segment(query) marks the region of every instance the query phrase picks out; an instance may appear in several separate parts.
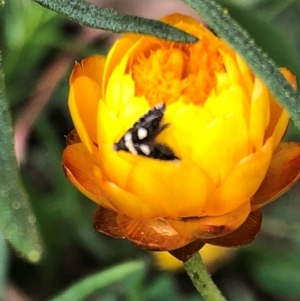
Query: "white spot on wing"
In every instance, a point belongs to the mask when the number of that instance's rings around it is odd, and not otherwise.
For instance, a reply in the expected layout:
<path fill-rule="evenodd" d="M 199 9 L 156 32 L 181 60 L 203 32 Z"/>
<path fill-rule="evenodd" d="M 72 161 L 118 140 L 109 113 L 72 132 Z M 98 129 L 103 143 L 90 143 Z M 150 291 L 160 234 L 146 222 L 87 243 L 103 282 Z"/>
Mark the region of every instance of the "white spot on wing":
<path fill-rule="evenodd" d="M 140 146 L 140 150 L 147 156 L 149 156 L 151 152 L 151 151 L 148 145 L 142 144 Z"/>
<path fill-rule="evenodd" d="M 148 131 L 144 128 L 139 128 L 137 132 L 137 137 L 138 135 L 139 140 L 141 140 L 147 137 L 148 133 Z"/>
<path fill-rule="evenodd" d="M 132 138 L 132 134 L 129 132 L 127 133 L 126 133 L 124 137 L 125 145 L 129 152 L 134 155 L 137 155 L 137 152 L 133 144 Z"/>
<path fill-rule="evenodd" d="M 126 141 L 132 141 L 132 134 L 129 132 L 125 134 L 124 139 Z"/>

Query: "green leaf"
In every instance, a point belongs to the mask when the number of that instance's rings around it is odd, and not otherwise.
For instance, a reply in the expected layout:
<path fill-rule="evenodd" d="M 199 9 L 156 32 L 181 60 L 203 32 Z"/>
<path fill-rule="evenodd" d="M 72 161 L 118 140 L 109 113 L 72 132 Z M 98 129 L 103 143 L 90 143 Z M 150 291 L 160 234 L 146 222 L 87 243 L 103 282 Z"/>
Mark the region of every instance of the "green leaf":
<path fill-rule="evenodd" d="M 43 6 L 63 15 L 72 20 L 82 25 L 85 25 L 93 28 L 102 29 L 118 33 L 135 33 L 147 35 L 153 35 L 163 39 L 186 43 L 196 42 L 197 40 L 195 37 L 171 26 L 161 22 L 134 16 L 125 15 L 117 12 L 110 8 L 105 8 L 98 6 L 79 0 L 32 0 L 35 2 Z"/>
<path fill-rule="evenodd" d="M 240 27 L 236 21 L 231 18 L 227 10 L 223 8 L 213 0 L 182 0 L 185 2 L 202 15 L 207 22 L 217 34 L 225 40 L 243 57 L 250 67 L 264 82 L 277 99 L 288 111 L 296 126 L 300 129 L 300 99 L 297 93 L 285 79 L 283 75 L 278 70 L 278 66 L 256 45 L 254 41 L 245 30 Z"/>
<path fill-rule="evenodd" d="M 14 154 L 12 121 L 9 113 L 8 106 L 5 96 L 4 76 L 2 66 L 1 51 L 0 54 L 0 147 L 0 160 L 1 164 L 0 181 L 0 230 L 6 238 L 22 257 L 32 262 L 36 262 L 41 259 L 42 251 L 42 247 L 36 223 L 36 220 L 28 201 L 28 197 L 20 181 L 20 177 L 16 159 Z"/>
<path fill-rule="evenodd" d="M 258 45 L 280 66 L 287 67 L 298 78 L 300 78 L 300 56 L 296 48 L 296 47 L 284 32 L 271 23 L 266 16 L 268 12 L 266 10 L 263 14 L 259 11 L 253 10 L 246 9 L 238 5 L 232 5 L 223 0 L 231 16 L 233 16 L 249 33 Z"/>
<path fill-rule="evenodd" d="M 5 241 L 3 236 L 2 236 L 0 232 L 0 300 L 3 295 L 4 290 L 4 286 L 6 282 L 7 275 L 8 261 L 8 249 Z"/>
<path fill-rule="evenodd" d="M 50 300 L 53 301 L 77 301 L 86 300 L 86 298 L 97 291 L 106 287 L 118 281 L 125 279 L 132 274 L 142 271 L 146 267 L 142 261 L 133 261 L 131 262 L 125 263 L 111 268 L 105 271 L 100 272 L 90 276 L 76 283 L 59 295 Z"/>

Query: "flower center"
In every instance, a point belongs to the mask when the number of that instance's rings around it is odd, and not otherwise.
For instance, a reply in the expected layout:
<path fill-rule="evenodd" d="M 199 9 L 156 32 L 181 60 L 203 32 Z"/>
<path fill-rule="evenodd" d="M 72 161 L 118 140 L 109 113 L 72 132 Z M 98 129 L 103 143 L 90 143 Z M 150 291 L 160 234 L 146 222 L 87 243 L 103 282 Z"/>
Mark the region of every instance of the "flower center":
<path fill-rule="evenodd" d="M 224 70 L 223 59 L 217 47 L 209 42 L 202 41 L 196 44 L 187 44 L 161 43 L 160 47 L 147 52 L 142 52 L 132 65 L 133 75 L 136 87 L 136 96 L 145 96 L 151 106 L 161 103 L 170 104 L 177 101 L 181 96 L 185 103 L 203 104 L 211 91 L 216 84 L 216 73 Z"/>

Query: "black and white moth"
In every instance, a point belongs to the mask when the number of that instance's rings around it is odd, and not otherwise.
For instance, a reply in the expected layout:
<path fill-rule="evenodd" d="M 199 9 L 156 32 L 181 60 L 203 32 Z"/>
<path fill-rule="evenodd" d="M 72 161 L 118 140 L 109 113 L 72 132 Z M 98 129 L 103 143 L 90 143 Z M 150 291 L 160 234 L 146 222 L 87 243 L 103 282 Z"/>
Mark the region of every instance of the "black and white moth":
<path fill-rule="evenodd" d="M 138 155 L 145 156 L 150 158 L 169 161 L 172 160 L 178 160 L 178 157 L 174 153 L 168 146 L 158 143 L 156 143 L 155 139 L 159 133 L 165 129 L 169 124 L 161 124 L 162 119 L 165 111 L 165 104 L 158 104 L 152 108 L 135 123 L 121 138 L 118 142 L 114 144 L 114 150 L 119 151 L 123 150 L 128 152 L 134 155 Z"/>

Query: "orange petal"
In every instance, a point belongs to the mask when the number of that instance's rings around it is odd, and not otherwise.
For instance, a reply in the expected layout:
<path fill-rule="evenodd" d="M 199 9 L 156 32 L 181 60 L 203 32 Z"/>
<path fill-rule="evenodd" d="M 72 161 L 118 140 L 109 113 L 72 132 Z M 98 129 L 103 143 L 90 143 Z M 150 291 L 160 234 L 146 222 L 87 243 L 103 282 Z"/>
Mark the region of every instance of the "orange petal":
<path fill-rule="evenodd" d="M 134 41 L 129 38 L 124 38 L 117 40 L 114 44 L 114 45 L 109 52 L 106 61 L 104 75 L 103 79 L 102 86 L 103 95 L 105 95 L 107 85 L 110 79 L 110 77 L 112 73 L 115 68 L 121 61 L 128 50 L 133 46 L 134 42 Z"/>
<path fill-rule="evenodd" d="M 137 196 L 122 189 L 113 183 L 99 178 L 101 182 L 101 186 L 111 204 L 113 204 L 115 211 L 119 212 L 128 216 L 135 219 L 153 219 L 162 216 L 160 210 L 156 208 L 156 204 L 154 203 L 145 202 L 145 200 Z"/>
<path fill-rule="evenodd" d="M 132 219 L 126 216 L 122 215 L 118 215 L 117 219 L 119 227 L 126 237 L 128 239 L 135 244 L 142 248 L 150 250 L 159 251 L 167 251 L 177 249 L 186 245 L 196 239 L 192 237 L 186 237 L 182 236 L 175 231 L 172 227 L 170 227 L 166 221 L 158 219 L 154 220 L 140 220 Z"/>
<path fill-rule="evenodd" d="M 220 216 L 197 217 L 185 218 L 178 220 L 168 220 L 168 223 L 179 233 L 183 235 L 187 235 L 195 237 L 200 239 L 204 239 L 220 237 L 228 234 L 236 230 L 245 221 L 248 216 L 250 212 L 250 205 L 248 202 L 235 210 L 227 214 Z"/>
<path fill-rule="evenodd" d="M 81 140 L 76 130 L 72 130 L 66 137 L 66 143 L 68 146 L 73 144 L 80 143 L 81 143 Z"/>
<path fill-rule="evenodd" d="M 250 213 L 250 214 L 244 223 L 235 231 L 225 236 L 212 239 L 204 239 L 203 241 L 206 243 L 218 246 L 229 247 L 233 247 L 244 246 L 250 243 L 254 240 L 258 233 L 260 229 L 262 221 L 262 214 L 261 210 L 257 210 Z"/>
<path fill-rule="evenodd" d="M 129 56 L 133 49 L 127 52 L 122 58 L 121 62 L 115 67 L 111 74 L 108 82 L 106 88 L 105 94 L 104 101 L 108 108 L 117 116 L 122 112 L 122 106 L 128 102 L 128 101 L 135 96 L 135 84 L 133 79 L 131 75 L 126 73 L 127 66 L 128 64 Z"/>
<path fill-rule="evenodd" d="M 122 232 L 119 228 L 119 227 L 117 223 L 117 213 L 101 206 L 98 206 L 94 214 L 93 221 L 93 225 L 95 230 L 99 232 L 115 238 L 125 238 L 124 234 Z"/>
<path fill-rule="evenodd" d="M 280 71 L 286 79 L 291 85 L 294 89 L 297 89 L 297 83 L 296 76 L 291 73 L 287 68 L 282 67 L 278 69 L 280 69 Z"/>
<path fill-rule="evenodd" d="M 199 26 L 199 21 L 198 21 L 191 17 L 178 13 L 173 13 L 160 19 L 160 21 L 171 25 L 174 26 L 179 23 L 184 23 L 189 24 L 195 26 Z"/>
<path fill-rule="evenodd" d="M 287 111 L 283 109 L 283 108 L 278 102 L 273 95 L 271 95 L 270 100 L 270 122 L 266 130 L 265 136 L 265 140 L 270 137 L 273 136 L 274 142 L 274 147 L 275 149 L 285 132 L 288 124 L 289 119 L 289 115 Z M 295 76 L 287 69 L 285 68 L 280 68 L 280 71 L 289 82 L 295 90 L 297 85 Z"/>
<path fill-rule="evenodd" d="M 183 15 L 179 13 L 176 13 L 169 15 L 161 19 L 162 22 L 166 23 L 182 30 L 193 35 L 198 38 L 199 38 L 199 44 L 207 38 L 214 38 L 215 40 L 219 40 L 219 39 L 215 37 L 215 35 L 200 22 L 197 20 L 189 16 Z"/>
<path fill-rule="evenodd" d="M 249 132 L 251 141 L 255 150 L 259 150 L 264 143 L 265 132 L 268 125 L 270 121 L 270 94 L 268 89 L 260 79 L 256 77 L 254 81 L 253 90 L 251 97 Z"/>
<path fill-rule="evenodd" d="M 97 142 L 97 129 L 96 125 L 98 101 L 100 100 L 101 94 L 100 86 L 95 83 L 94 81 L 87 77 L 81 76 L 75 80 L 75 82 L 71 85 L 68 103 L 73 122 L 78 133 L 81 139 L 86 146 L 92 152 L 91 142 Z"/>
<path fill-rule="evenodd" d="M 106 57 L 98 55 L 94 55 L 86 58 L 81 61 L 80 63 L 76 62 L 75 65 L 74 69 L 72 71 L 70 78 L 70 85 L 78 78 L 81 76 L 86 76 L 90 78 L 96 83 L 100 85 L 101 85 L 105 63 Z"/>
<path fill-rule="evenodd" d="M 253 196 L 261 184 L 267 172 L 272 156 L 273 146 L 271 137 L 258 152 L 250 155 L 242 160 L 236 166 L 223 183 L 221 183 L 218 189 L 220 196 L 215 202 L 212 201 L 207 203 L 207 212 L 213 212 L 206 215 L 218 215 L 218 211 L 220 215 L 233 210 L 242 204 L 242 200 L 245 202 Z"/>
<path fill-rule="evenodd" d="M 115 114 L 107 107 L 104 101 L 100 101 L 98 108 L 97 120 L 97 124 L 99 151 L 99 161 L 109 180 L 119 186 L 123 187 L 126 182 L 132 166 L 131 164 L 119 158 L 118 154 L 119 153 L 113 150 L 113 146 L 116 141 L 115 140 L 116 136 L 122 131 L 122 126 L 119 121 Z"/>
<path fill-rule="evenodd" d="M 237 64 L 241 74 L 241 80 L 243 81 L 243 85 L 245 88 L 244 94 L 245 92 L 250 100 L 251 97 L 251 95 L 253 88 L 253 76 L 249 67 L 242 57 L 236 53 L 235 52 L 236 62 Z"/>
<path fill-rule="evenodd" d="M 224 51 L 221 49 L 219 50 L 223 58 L 225 70 L 226 70 L 226 74 L 228 77 L 227 88 L 229 88 L 233 86 L 237 86 L 241 87 L 245 94 L 247 100 L 247 102 L 249 98 L 246 84 L 243 78 L 242 70 L 239 67 L 237 59 L 236 54 L 230 55 L 228 55 L 228 51 Z M 237 100 L 234 103 L 241 101 L 237 98 L 234 98 Z M 218 90 L 219 90 L 222 86 L 223 85 L 221 85 Z"/>
<path fill-rule="evenodd" d="M 252 210 L 255 210 L 271 202 L 276 199 L 283 194 L 289 189 L 296 183 L 300 176 L 300 144 L 292 142 L 281 142 L 275 151 L 269 168 L 265 178 L 258 190 L 253 197 L 251 203 Z"/>
<path fill-rule="evenodd" d="M 275 126 L 273 133 L 273 151 L 276 148 L 282 139 L 282 138 L 285 134 L 286 133 L 289 122 L 290 116 L 289 118 L 289 113 L 285 110 L 283 110 L 276 125 Z"/>
<path fill-rule="evenodd" d="M 77 62 L 75 62 L 75 65 L 70 76 L 69 85 L 71 86 L 78 77 L 79 79 L 79 77 L 84 75 L 83 72 L 81 64 Z"/>
<path fill-rule="evenodd" d="M 109 181 L 103 176 L 103 172 L 95 159 L 84 147 L 81 143 L 77 144 L 74 144 L 66 148 L 63 155 L 63 164 L 66 174 L 69 179 L 82 193 L 95 202 L 99 204 L 114 210 L 114 211 L 125 214 L 134 218 L 141 218 L 150 219 L 161 215 L 161 212 L 157 208 L 156 203 L 147 203 L 142 199 L 120 188 L 115 184 Z"/>
<path fill-rule="evenodd" d="M 85 58 L 81 61 L 82 71 L 84 75 L 91 79 L 101 87 L 103 78 L 104 69 L 106 60 L 105 56 L 96 55 Z"/>
<path fill-rule="evenodd" d="M 245 120 L 239 116 L 231 114 L 228 114 L 213 121 L 208 124 L 204 132 L 198 132 L 201 136 L 201 140 L 195 141 L 193 147 L 192 157 L 195 161 L 213 180 L 215 184 L 223 182 L 239 163 L 242 159 L 246 157 L 248 153 L 248 139 L 247 126 Z M 231 136 L 231 140 L 227 138 Z"/>
<path fill-rule="evenodd" d="M 170 251 L 168 252 L 172 255 L 179 260 L 180 260 L 183 262 L 187 261 L 188 259 L 192 257 L 192 255 L 199 251 L 204 245 L 205 243 L 204 244 L 201 240 L 197 240 L 181 248 Z"/>
<path fill-rule="evenodd" d="M 107 199 L 105 195 L 101 189 L 98 178 L 95 175 L 94 170 L 96 166 L 96 162 L 94 161 L 94 157 L 88 152 L 82 143 L 79 143 L 68 146 L 63 153 L 62 163 L 65 173 L 67 177 L 76 188 L 82 193 L 90 199 L 99 204 L 112 209 L 114 208 Z"/>
<path fill-rule="evenodd" d="M 195 164 L 187 160 L 182 159 L 177 162 L 157 160 L 155 160 L 139 156 L 135 156 L 136 161 L 128 178 L 126 189 L 132 193 L 143 199 L 145 203 L 154 205 L 159 213 L 158 217 L 165 217 L 172 218 L 192 216 L 203 216 L 203 208 L 205 205 L 208 197 L 210 197 L 215 188 L 210 178 Z M 183 200 L 188 200 L 183 206 Z M 171 186 L 169 181 L 172 180 Z"/>

